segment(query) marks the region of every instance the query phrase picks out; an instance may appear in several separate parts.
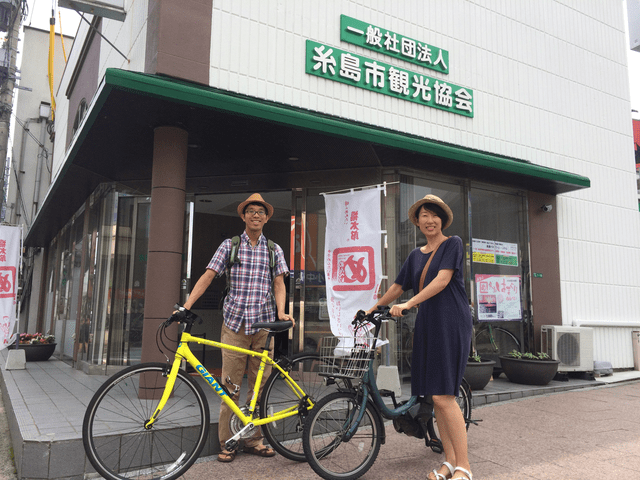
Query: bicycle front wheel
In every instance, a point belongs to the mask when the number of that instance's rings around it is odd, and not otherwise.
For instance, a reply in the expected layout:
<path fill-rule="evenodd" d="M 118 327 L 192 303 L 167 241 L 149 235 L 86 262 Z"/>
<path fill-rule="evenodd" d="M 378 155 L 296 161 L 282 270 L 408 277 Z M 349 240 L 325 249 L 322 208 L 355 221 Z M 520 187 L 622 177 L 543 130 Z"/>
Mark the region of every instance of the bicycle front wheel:
<path fill-rule="evenodd" d="M 357 395 L 352 392 L 334 392 L 319 401 L 306 419 L 303 435 L 303 443 L 305 455 L 309 464 L 318 475 L 327 480 L 350 480 L 359 478 L 369 470 L 375 461 L 380 449 L 383 425 L 380 417 L 370 404 L 366 405 L 365 413 L 353 437 L 346 442 L 342 438 L 356 419 L 361 407 Z"/>
<path fill-rule="evenodd" d="M 137 478 L 171 480 L 180 476 L 196 461 L 207 439 L 210 419 L 208 402 L 200 386 L 181 369 L 178 373 L 172 394 L 150 429 L 145 429 L 145 424 L 152 416 L 164 391 L 167 379 L 163 374 L 167 366 L 161 363 L 146 363 L 124 369 L 105 382 L 95 394 L 87 408 L 83 423 L 83 442 L 86 454 L 97 472 L 109 480 Z"/>
<path fill-rule="evenodd" d="M 265 384 L 261 398 L 260 411 L 261 418 L 265 418 L 274 413 L 293 407 L 302 407 L 298 414 L 285 419 L 263 425 L 262 430 L 270 445 L 281 455 L 293 461 L 305 461 L 305 457 L 302 444 L 302 433 L 307 413 L 303 405 L 305 401 L 298 396 L 282 373 L 274 368 L 273 372 Z M 302 389 L 307 396 L 315 403 L 321 398 L 337 390 L 337 384 L 327 385 L 326 378 L 318 374 L 320 365 L 327 365 L 327 360 L 321 358 L 319 354 L 303 352 L 293 356 L 290 360 L 284 360 L 279 363 L 289 375 Z"/>

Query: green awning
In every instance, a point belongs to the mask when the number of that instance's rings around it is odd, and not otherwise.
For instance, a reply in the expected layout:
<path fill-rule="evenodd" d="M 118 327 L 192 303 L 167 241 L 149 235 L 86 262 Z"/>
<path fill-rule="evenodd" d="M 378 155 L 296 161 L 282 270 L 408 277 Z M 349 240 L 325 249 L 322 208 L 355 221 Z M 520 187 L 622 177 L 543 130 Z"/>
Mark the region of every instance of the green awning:
<path fill-rule="evenodd" d="M 148 185 L 151 178 L 153 143 L 153 130 L 156 126 L 175 125 L 188 130 L 191 147 L 188 154 L 187 181 L 229 175 L 251 174 L 263 171 L 282 173 L 309 173 L 359 167 L 406 167 L 551 194 L 559 194 L 590 187 L 590 181 L 587 177 L 538 165 L 525 161 L 456 146 L 290 106 L 262 100 L 172 78 L 108 68 L 85 118 L 70 145 L 60 172 L 55 179 L 25 240 L 27 246 L 42 246 L 48 243 L 101 182 L 122 182 L 127 184 Z M 292 164 L 285 159 L 298 156 L 301 160 Z"/>

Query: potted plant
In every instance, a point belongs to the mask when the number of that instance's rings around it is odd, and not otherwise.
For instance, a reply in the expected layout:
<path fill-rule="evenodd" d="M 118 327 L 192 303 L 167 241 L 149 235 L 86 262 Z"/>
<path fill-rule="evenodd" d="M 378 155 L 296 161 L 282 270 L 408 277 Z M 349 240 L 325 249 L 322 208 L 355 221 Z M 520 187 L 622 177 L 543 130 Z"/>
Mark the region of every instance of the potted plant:
<path fill-rule="evenodd" d="M 551 359 L 548 354 L 539 352 L 537 354 L 529 353 L 522 353 L 516 350 L 514 350 L 508 354 L 500 357 L 503 372 L 511 382 L 529 385 L 546 385 L 553 379 L 557 372 L 559 361 Z"/>
<path fill-rule="evenodd" d="M 496 362 L 492 360 L 486 360 L 481 358 L 477 353 L 474 353 L 469 356 L 466 367 L 464 377 L 472 390 L 482 390 L 488 383 L 491 379 L 494 366 Z"/>
<path fill-rule="evenodd" d="M 19 339 L 17 348 L 25 351 L 25 355 L 26 361 L 47 361 L 55 351 L 56 344 L 54 335 L 47 335 L 40 333 L 31 334 L 21 333 Z"/>

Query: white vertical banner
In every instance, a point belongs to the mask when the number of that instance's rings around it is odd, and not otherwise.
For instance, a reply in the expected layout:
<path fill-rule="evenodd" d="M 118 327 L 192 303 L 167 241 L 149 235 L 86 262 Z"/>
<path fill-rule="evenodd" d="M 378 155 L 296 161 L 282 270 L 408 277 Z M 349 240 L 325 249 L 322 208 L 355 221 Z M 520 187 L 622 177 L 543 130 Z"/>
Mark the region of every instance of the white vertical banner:
<path fill-rule="evenodd" d="M 329 313 L 331 330 L 334 335 L 348 337 L 352 335 L 353 329 L 351 323 L 357 311 L 361 309 L 366 310 L 375 303 L 381 279 L 381 232 L 380 187 L 341 194 L 325 194 L 325 200 L 327 224 L 325 238 L 325 268 L 327 307 Z"/>
<path fill-rule="evenodd" d="M 18 275 L 21 255 L 21 235 L 22 231 L 21 227 L 1 225 L 0 228 L 0 351 L 12 344 L 15 336 L 13 332 L 16 320 L 16 308 Z"/>

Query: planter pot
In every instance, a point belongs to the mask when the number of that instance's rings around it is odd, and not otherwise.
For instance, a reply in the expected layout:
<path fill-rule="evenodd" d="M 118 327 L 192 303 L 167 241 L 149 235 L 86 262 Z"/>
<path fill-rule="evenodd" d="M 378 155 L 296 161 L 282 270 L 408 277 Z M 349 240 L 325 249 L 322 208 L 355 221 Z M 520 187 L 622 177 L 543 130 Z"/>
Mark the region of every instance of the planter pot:
<path fill-rule="evenodd" d="M 44 361 L 48 360 L 55 351 L 56 343 L 50 344 L 19 344 L 17 348 L 25 351 L 26 361 Z"/>
<path fill-rule="evenodd" d="M 484 360 L 481 362 L 467 362 L 464 377 L 472 390 L 482 390 L 489 382 L 493 373 L 494 366 L 497 362 L 490 360 Z"/>
<path fill-rule="evenodd" d="M 502 370 L 510 381 L 516 383 L 530 385 L 547 385 L 554 377 L 557 372 L 559 360 L 555 360 L 543 361 L 539 360 L 517 359 L 505 356 L 500 356 Z"/>

